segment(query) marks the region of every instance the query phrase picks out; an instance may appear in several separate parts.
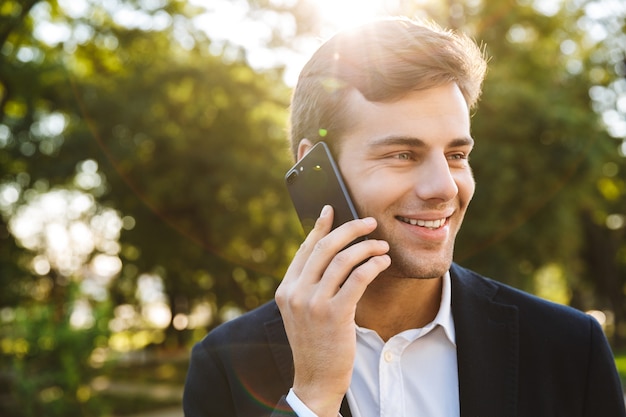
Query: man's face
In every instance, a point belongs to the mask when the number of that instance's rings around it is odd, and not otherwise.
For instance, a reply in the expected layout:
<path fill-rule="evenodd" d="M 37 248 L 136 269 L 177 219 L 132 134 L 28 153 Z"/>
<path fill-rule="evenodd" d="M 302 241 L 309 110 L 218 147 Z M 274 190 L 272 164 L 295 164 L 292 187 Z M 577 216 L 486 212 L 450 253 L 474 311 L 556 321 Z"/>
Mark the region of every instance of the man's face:
<path fill-rule="evenodd" d="M 473 144 L 470 134 L 469 111 L 457 84 L 451 83 L 433 89 L 412 92 L 396 101 L 381 103 L 367 101 L 360 93 L 354 91 L 348 101 L 351 128 L 340 138 L 338 163 L 361 217 L 371 216 L 377 219 L 379 225 L 372 237 L 386 240 L 390 245 L 392 264 L 385 275 L 407 278 L 434 278 L 442 276 L 449 268 L 452 259 L 454 242 L 475 188 L 473 176 L 468 160 Z"/>

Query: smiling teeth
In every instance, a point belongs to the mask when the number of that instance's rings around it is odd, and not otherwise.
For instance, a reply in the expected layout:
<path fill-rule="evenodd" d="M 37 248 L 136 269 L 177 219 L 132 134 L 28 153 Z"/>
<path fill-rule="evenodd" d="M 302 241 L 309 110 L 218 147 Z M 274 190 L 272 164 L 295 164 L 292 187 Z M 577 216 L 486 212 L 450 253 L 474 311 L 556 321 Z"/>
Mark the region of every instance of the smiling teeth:
<path fill-rule="evenodd" d="M 406 223 L 416 226 L 425 227 L 431 229 L 436 229 L 442 227 L 445 223 L 447 219 L 431 220 L 427 220 L 411 219 L 403 217 L 399 217 L 400 220 Z"/>

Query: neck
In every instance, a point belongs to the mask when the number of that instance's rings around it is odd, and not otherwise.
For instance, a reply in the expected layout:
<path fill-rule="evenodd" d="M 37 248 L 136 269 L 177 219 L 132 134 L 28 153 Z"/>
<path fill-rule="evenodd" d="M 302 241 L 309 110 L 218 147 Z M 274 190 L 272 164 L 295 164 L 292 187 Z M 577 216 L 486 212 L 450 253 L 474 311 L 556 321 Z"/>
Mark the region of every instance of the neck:
<path fill-rule="evenodd" d="M 360 326 L 375 330 L 385 342 L 393 336 L 405 330 L 422 327 L 434 320 L 439 310 L 442 292 L 442 278 L 426 279 L 404 279 L 380 276 L 372 282 L 357 305 L 356 318 L 356 323 Z"/>

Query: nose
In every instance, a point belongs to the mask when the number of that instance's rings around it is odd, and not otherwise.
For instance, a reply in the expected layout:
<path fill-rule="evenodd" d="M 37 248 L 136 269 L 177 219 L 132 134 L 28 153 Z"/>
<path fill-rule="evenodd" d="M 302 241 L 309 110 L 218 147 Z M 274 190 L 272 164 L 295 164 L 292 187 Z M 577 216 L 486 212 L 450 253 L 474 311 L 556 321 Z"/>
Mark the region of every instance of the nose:
<path fill-rule="evenodd" d="M 423 200 L 430 200 L 449 201 L 457 196 L 459 189 L 447 159 L 444 155 L 429 157 L 419 167 L 415 185 L 415 191 L 419 198 Z"/>

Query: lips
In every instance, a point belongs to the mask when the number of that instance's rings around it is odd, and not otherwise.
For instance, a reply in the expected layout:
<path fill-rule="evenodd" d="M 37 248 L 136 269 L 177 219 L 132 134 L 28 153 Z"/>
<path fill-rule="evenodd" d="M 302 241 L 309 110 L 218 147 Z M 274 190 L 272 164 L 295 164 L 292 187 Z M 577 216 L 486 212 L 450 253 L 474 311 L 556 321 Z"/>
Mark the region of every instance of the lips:
<path fill-rule="evenodd" d="M 401 216 L 396 216 L 397 219 L 403 222 L 414 226 L 418 226 L 427 228 L 433 230 L 438 229 L 442 227 L 446 224 L 447 218 L 432 220 L 414 219 Z"/>

